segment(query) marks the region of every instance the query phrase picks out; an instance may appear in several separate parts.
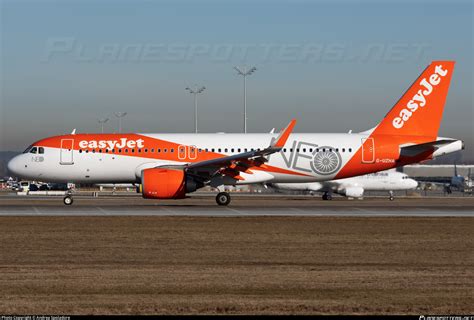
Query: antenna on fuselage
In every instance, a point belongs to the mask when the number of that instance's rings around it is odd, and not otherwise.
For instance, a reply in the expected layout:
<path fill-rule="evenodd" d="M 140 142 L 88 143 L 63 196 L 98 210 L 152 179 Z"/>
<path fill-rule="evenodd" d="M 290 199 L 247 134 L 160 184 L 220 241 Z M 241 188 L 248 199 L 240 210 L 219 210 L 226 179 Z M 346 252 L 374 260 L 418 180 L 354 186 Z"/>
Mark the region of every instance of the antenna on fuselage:
<path fill-rule="evenodd" d="M 71 135 L 75 135 L 76 133 L 76 128 L 74 128 L 71 133 Z"/>

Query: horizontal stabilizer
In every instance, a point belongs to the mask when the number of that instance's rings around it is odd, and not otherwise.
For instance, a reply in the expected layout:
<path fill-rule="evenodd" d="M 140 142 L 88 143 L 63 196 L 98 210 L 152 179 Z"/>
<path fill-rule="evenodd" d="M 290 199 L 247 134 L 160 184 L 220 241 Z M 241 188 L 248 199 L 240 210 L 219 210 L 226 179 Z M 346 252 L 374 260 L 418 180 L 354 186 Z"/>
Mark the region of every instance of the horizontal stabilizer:
<path fill-rule="evenodd" d="M 427 152 L 433 152 L 440 148 L 444 146 L 446 146 L 454 142 L 458 141 L 459 140 L 445 139 L 441 139 L 443 140 L 438 140 L 425 143 L 406 146 L 402 146 L 400 149 L 400 156 L 403 157 L 413 157 L 421 154 Z"/>

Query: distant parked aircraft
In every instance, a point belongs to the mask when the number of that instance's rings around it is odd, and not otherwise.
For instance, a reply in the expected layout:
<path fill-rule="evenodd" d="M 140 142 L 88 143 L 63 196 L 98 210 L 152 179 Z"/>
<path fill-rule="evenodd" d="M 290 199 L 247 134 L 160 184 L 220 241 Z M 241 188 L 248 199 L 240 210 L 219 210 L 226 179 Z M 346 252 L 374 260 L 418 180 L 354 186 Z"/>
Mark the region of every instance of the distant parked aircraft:
<path fill-rule="evenodd" d="M 451 193 L 453 188 L 459 190 L 459 191 L 463 191 L 466 189 L 472 189 L 473 185 L 473 182 L 471 178 L 471 170 L 469 167 L 467 176 L 465 176 L 458 174 L 457 166 L 455 162 L 454 165 L 454 174 L 451 178 L 451 180 L 449 184 L 445 185 L 445 189 L 447 193 Z"/>
<path fill-rule="evenodd" d="M 331 194 L 334 193 L 340 194 L 348 197 L 359 198 L 363 197 L 365 191 L 388 191 L 390 200 L 394 200 L 393 191 L 406 190 L 417 188 L 418 183 L 413 179 L 409 178 L 406 174 L 392 170 L 389 170 L 360 176 L 323 182 L 301 183 L 280 183 L 270 184 L 268 185 L 278 190 L 305 191 L 323 193 L 322 200 L 332 200 Z"/>

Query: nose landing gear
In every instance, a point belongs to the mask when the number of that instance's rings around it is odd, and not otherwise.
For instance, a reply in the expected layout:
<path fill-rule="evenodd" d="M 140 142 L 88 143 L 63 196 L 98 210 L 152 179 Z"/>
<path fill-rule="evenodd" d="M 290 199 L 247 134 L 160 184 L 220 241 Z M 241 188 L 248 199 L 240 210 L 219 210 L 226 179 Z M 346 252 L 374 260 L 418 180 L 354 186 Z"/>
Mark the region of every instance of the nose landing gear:
<path fill-rule="evenodd" d="M 66 195 L 63 200 L 63 203 L 66 205 L 71 205 L 73 204 L 73 200 L 72 195 Z"/>

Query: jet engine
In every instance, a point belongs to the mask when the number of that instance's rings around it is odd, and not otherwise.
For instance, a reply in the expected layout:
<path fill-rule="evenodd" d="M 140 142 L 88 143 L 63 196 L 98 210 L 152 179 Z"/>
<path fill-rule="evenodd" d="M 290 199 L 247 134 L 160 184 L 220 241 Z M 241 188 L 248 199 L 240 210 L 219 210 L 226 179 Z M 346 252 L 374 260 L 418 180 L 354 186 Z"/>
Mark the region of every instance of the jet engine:
<path fill-rule="evenodd" d="M 357 187 L 353 186 L 355 187 L 349 187 L 345 188 L 344 193 L 344 195 L 348 197 L 359 198 L 363 196 L 364 190 L 362 187 Z"/>
<path fill-rule="evenodd" d="M 143 170 L 141 177 L 142 192 L 143 197 L 149 199 L 183 199 L 187 193 L 193 192 L 204 185 L 187 176 L 183 169 L 178 169 L 152 168 Z"/>

